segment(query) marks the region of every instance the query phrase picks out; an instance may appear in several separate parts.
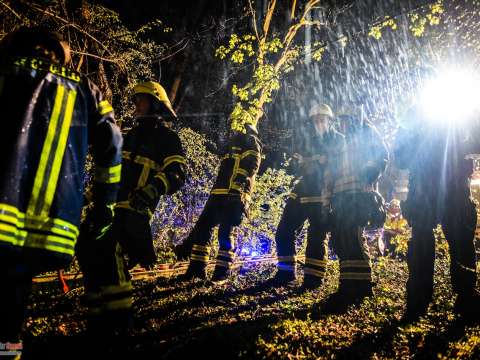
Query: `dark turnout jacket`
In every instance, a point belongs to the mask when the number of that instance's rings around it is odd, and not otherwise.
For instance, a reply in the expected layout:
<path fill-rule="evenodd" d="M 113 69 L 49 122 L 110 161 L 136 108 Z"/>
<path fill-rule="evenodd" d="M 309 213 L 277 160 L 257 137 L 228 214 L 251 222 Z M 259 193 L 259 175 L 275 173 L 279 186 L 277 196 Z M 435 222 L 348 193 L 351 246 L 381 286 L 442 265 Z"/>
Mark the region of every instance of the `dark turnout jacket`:
<path fill-rule="evenodd" d="M 66 68 L 41 59 L 18 57 L 5 61 L 0 70 L 0 105 L 2 109 L 1 117 L 4 125 L 0 134 L 0 146 L 2 154 L 0 160 L 0 247 L 40 249 L 68 261 L 73 257 L 75 243 L 78 235 L 84 188 L 85 162 L 88 146 L 92 145 L 95 169 L 94 201 L 103 204 L 113 203 L 116 198 L 121 171 L 121 134 L 114 122 L 113 109 L 93 83 L 77 73 Z"/>
<path fill-rule="evenodd" d="M 156 189 L 157 197 L 149 210 L 153 212 L 161 195 L 174 193 L 183 185 L 186 175 L 184 153 L 179 136 L 158 117 L 154 116 L 147 116 L 137 120 L 137 124 L 125 135 L 122 155 L 123 159 L 122 179 L 121 188 L 119 192 L 117 208 L 130 208 L 129 199 L 134 190 L 150 185 Z"/>
<path fill-rule="evenodd" d="M 255 180 L 255 176 L 259 169 L 261 158 L 261 145 L 260 141 L 256 135 L 250 134 L 236 133 L 231 139 L 226 153 L 222 159 L 216 181 L 211 191 L 211 195 L 230 195 L 239 196 L 242 201 L 248 202 L 253 191 Z"/>

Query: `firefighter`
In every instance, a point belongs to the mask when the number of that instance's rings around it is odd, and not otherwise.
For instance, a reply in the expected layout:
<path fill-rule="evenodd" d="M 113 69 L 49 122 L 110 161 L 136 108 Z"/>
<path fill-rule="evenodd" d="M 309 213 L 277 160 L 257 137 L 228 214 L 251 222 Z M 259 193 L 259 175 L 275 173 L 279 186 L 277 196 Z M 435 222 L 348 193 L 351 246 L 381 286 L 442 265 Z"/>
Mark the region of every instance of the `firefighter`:
<path fill-rule="evenodd" d="M 470 177 L 473 171 L 473 162 L 465 158 L 467 154 L 479 152 L 478 141 L 468 140 L 471 129 L 465 129 L 446 119 L 430 119 L 419 106 L 414 106 L 408 112 L 395 140 L 395 157 L 399 167 L 410 170 L 408 199 L 401 203 L 402 211 L 413 231 L 409 244 L 407 258 L 409 273 L 407 285 L 407 307 L 404 319 L 412 322 L 425 313 L 432 298 L 435 251 L 435 241 L 433 230 L 440 223 L 449 246 L 451 280 L 453 289 L 457 296 L 454 307 L 455 312 L 468 318 L 479 313 L 480 296 L 475 289 L 477 279 L 474 240 L 477 219 L 475 206 L 470 197 Z"/>
<path fill-rule="evenodd" d="M 376 128 L 366 120 L 361 120 L 350 112 L 339 116 L 340 126 L 346 140 L 345 146 L 337 154 L 337 158 L 329 162 L 330 171 L 334 179 L 333 195 L 331 199 L 332 215 L 332 246 L 340 261 L 340 278 L 338 291 L 327 298 L 320 310 L 325 313 L 344 313 L 350 305 L 359 304 L 366 297 L 372 294 L 372 280 L 370 263 L 363 232 L 364 226 L 369 225 L 373 228 L 381 228 L 385 220 L 385 211 L 383 207 L 383 197 L 376 191 L 378 179 L 385 169 L 388 159 L 388 151 Z"/>
<path fill-rule="evenodd" d="M 104 246 L 99 247 L 95 257 L 86 253 L 78 259 L 84 258 L 82 269 L 85 276 L 86 300 L 91 316 L 92 327 L 98 331 L 105 327 L 113 327 L 121 331 L 131 326 L 132 287 L 128 270 L 139 264 L 146 268 L 152 267 L 156 260 L 150 224 L 151 217 L 157 206 L 161 195 L 175 193 L 185 182 L 185 157 L 179 137 L 170 127 L 172 120 L 177 117 L 164 89 L 158 82 L 149 81 L 137 84 L 134 88 L 133 100 L 135 105 L 135 126 L 124 135 L 122 179 L 119 192 L 114 222 L 111 228 L 104 236 Z"/>
<path fill-rule="evenodd" d="M 323 280 L 327 258 L 327 241 L 329 205 L 331 186 L 329 186 L 330 180 L 325 172 L 328 158 L 328 153 L 344 141 L 343 136 L 333 129 L 333 112 L 328 104 L 314 104 L 309 113 L 309 122 L 302 132 L 302 139 L 295 144 L 298 151 L 292 156 L 292 170 L 300 179 L 288 199 L 275 236 L 278 262 L 278 271 L 273 281 L 273 285 L 283 285 L 296 280 L 296 265 L 295 236 L 308 218 L 309 223 L 304 272 L 304 280 L 303 287 L 309 289 L 319 287 Z"/>
<path fill-rule="evenodd" d="M 92 145 L 95 172 L 93 190 L 93 217 L 92 230 L 98 235 L 112 223 L 112 209 L 115 204 L 121 172 L 121 134 L 114 121 L 113 109 L 93 83 L 68 67 L 71 51 L 60 35 L 39 27 L 24 27 L 3 39 L 0 72 L 0 105 L 2 109 L 2 118 L 10 120 L 8 126 L 4 126 L 0 134 L 2 154 L 0 165 L 0 279 L 2 286 L 2 305 L 0 309 L 0 342 L 19 342 L 27 299 L 31 291 L 32 278 L 42 272 L 62 269 L 70 264 L 79 232 L 80 218 L 83 199 L 85 164 L 88 146 Z"/>
<path fill-rule="evenodd" d="M 231 236 L 232 229 L 240 224 L 243 216 L 248 212 L 248 206 L 253 189 L 256 175 L 260 166 L 261 154 L 261 145 L 256 127 L 250 124 L 246 124 L 244 130 L 232 130 L 227 152 L 223 157 L 220 166 L 218 176 L 203 210 L 192 231 L 184 242 L 174 250 L 180 259 L 191 249 L 190 262 L 186 273 L 179 280 L 188 280 L 196 278 L 207 279 L 206 269 L 210 253 L 209 245 L 214 227 L 219 225 L 218 235 L 219 249 L 212 281 L 224 281 L 230 276 L 234 262 L 235 244 Z"/>

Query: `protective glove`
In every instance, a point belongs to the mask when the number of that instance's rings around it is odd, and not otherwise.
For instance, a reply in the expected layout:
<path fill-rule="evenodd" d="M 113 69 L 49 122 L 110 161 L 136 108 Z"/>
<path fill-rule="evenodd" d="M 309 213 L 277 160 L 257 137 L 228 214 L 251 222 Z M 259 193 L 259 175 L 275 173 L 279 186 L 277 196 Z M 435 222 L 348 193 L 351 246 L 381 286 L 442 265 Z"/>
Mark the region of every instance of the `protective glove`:
<path fill-rule="evenodd" d="M 154 248 L 152 242 L 140 242 L 129 248 L 127 252 L 128 258 L 128 266 L 127 264 L 128 269 L 132 269 L 134 267 L 138 264 L 142 267 L 150 271 L 154 266 L 157 260 Z"/>
<path fill-rule="evenodd" d="M 88 213 L 86 218 L 82 224 L 82 232 L 89 236 L 99 240 L 103 238 L 107 233 L 112 225 L 114 216 L 114 204 L 106 204 L 102 205 L 95 205 L 89 213 Z"/>
<path fill-rule="evenodd" d="M 134 190 L 130 198 L 130 206 L 134 209 L 138 211 L 143 211 L 148 208 L 156 207 L 156 201 L 159 195 L 157 189 L 153 185 L 149 184 L 141 188 Z"/>

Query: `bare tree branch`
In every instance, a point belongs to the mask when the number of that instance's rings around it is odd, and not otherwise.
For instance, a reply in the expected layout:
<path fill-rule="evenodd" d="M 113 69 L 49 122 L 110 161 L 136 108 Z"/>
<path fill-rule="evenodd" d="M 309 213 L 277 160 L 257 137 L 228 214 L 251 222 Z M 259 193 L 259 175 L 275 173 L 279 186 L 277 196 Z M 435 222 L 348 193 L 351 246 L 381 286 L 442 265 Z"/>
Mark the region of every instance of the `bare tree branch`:
<path fill-rule="evenodd" d="M 0 1 L 1 6 L 2 5 L 8 10 L 16 17 L 20 20 L 22 21 L 22 23 L 26 24 L 27 22 L 16 12 L 8 5 L 3 1 Z"/>
<path fill-rule="evenodd" d="M 95 42 L 102 47 L 102 49 L 111 55 L 113 55 L 107 46 L 100 41 L 95 37 L 89 33 L 73 22 L 71 22 L 47 10 L 42 8 L 35 4 L 32 4 L 28 3 L 26 4 L 34 10 L 42 13 L 46 15 L 54 18 L 66 24 L 66 26 L 71 27 L 75 29 L 83 34 Z"/>
<path fill-rule="evenodd" d="M 251 14 L 252 14 L 254 30 L 256 35 L 257 41 L 260 41 L 260 37 L 259 36 L 257 24 L 256 13 L 254 9 L 252 4 L 252 0 L 249 0 L 248 2 L 250 9 Z"/>

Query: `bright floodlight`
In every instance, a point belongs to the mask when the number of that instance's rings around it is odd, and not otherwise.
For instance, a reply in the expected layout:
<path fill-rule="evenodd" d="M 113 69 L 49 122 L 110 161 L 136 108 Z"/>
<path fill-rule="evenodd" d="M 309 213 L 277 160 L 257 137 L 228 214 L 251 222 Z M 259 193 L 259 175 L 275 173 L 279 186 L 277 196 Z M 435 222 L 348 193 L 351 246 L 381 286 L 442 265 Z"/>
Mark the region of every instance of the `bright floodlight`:
<path fill-rule="evenodd" d="M 420 99 L 423 110 L 429 119 L 433 121 L 438 121 L 461 122 L 470 117 L 477 111 L 480 110 L 480 75 L 468 69 L 452 68 L 439 70 L 436 76 L 426 81 L 420 94 Z"/>

